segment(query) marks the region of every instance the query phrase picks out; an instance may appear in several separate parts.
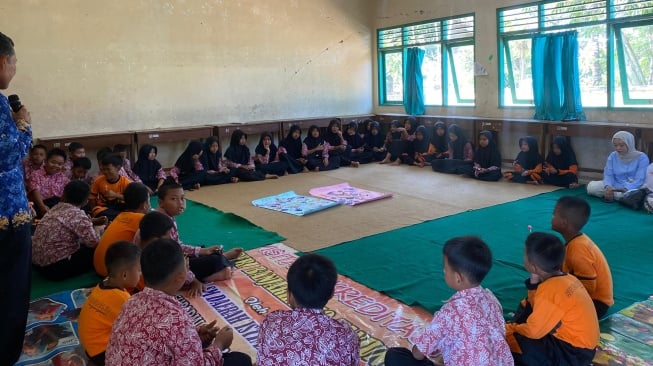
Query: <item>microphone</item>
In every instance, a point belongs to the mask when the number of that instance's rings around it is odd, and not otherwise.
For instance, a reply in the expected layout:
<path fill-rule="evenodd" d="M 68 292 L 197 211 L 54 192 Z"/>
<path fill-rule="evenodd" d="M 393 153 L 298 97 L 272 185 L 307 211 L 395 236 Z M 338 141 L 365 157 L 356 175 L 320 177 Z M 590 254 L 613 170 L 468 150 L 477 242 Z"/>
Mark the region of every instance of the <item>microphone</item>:
<path fill-rule="evenodd" d="M 8 100 L 11 107 L 14 113 L 17 113 L 23 106 L 18 95 L 14 94 L 8 96 Z"/>

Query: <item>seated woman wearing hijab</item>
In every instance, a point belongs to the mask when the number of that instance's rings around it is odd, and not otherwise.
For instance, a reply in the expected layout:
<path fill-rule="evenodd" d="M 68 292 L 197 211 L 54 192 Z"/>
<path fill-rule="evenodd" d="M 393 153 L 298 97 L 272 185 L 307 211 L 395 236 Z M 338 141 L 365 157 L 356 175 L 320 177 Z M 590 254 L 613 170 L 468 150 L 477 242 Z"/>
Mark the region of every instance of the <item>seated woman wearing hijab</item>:
<path fill-rule="evenodd" d="M 565 136 L 557 136 L 552 139 L 549 153 L 546 157 L 542 176 L 544 183 L 562 187 L 574 188 L 578 187 L 578 165 L 575 153 Z"/>
<path fill-rule="evenodd" d="M 200 157 L 203 153 L 203 147 L 201 143 L 197 141 L 191 141 L 187 147 L 177 160 L 174 167 L 170 170 L 170 176 L 180 185 L 186 190 L 198 189 L 205 181 L 205 173 L 203 165 L 200 161 Z"/>
<path fill-rule="evenodd" d="M 474 153 L 472 144 L 465 136 L 461 128 L 457 124 L 453 124 L 448 127 L 449 142 L 448 157 L 445 159 L 437 159 L 432 161 L 432 169 L 437 172 L 452 174 L 456 174 L 473 175 L 473 169 Z"/>
<path fill-rule="evenodd" d="M 254 160 L 256 169 L 266 174 L 271 174 L 279 176 L 287 175 L 288 163 L 280 160 L 279 150 L 274 143 L 272 134 L 268 132 L 265 132 L 261 134 L 259 142 L 255 149 L 255 155 Z"/>
<path fill-rule="evenodd" d="M 492 133 L 490 131 L 484 130 L 479 133 L 478 140 L 479 145 L 474 156 L 473 176 L 478 179 L 484 181 L 496 181 L 500 180 L 502 176 L 501 171 L 501 155 L 499 150 L 494 141 Z"/>
<path fill-rule="evenodd" d="M 626 192 L 639 189 L 644 185 L 646 177 L 647 168 L 649 164 L 649 160 L 645 153 L 635 150 L 634 136 L 630 132 L 624 131 L 619 131 L 613 135 L 612 142 L 615 150 L 608 156 L 604 170 L 602 181 L 592 181 L 587 184 L 587 194 L 601 198 L 608 202 L 617 201 L 621 200 Z"/>
<path fill-rule="evenodd" d="M 234 172 L 224 165 L 222 159 L 222 155 L 220 151 L 219 141 L 218 137 L 212 136 L 206 139 L 203 152 L 200 158 L 200 160 L 206 173 L 205 178 L 205 185 L 216 185 L 228 183 L 236 183 L 239 179 L 235 176 Z"/>

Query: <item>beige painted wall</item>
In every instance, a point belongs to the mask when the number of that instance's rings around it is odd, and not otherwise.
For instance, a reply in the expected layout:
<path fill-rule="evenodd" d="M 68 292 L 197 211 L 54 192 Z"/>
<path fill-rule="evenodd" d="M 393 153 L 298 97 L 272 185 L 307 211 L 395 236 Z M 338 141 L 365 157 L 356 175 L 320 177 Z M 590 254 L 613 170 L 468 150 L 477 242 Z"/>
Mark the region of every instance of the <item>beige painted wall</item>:
<path fill-rule="evenodd" d="M 19 60 L 18 73 L 5 95 L 17 93 L 32 112 L 35 137 L 49 137 L 66 135 L 291 118 L 362 114 L 372 112 L 372 78 L 371 1 L 329 0 L 206 0 L 110 0 L 3 0 L 0 4 L 0 13 L 7 15 L 0 30 L 14 39 Z"/>
<path fill-rule="evenodd" d="M 475 59 L 488 70 L 489 75 L 476 77 L 475 91 L 476 101 L 475 107 L 427 107 L 425 115 L 465 115 L 493 118 L 532 118 L 534 112 L 533 108 L 498 108 L 498 102 L 497 51 L 496 8 L 529 3 L 535 0 L 452 0 L 376 0 L 376 13 L 374 19 L 374 29 L 438 18 L 470 13 L 475 13 Z M 609 111 L 597 109 L 585 109 L 587 119 L 593 121 L 613 121 L 635 123 L 653 123 L 650 112 Z M 405 113 L 403 107 L 387 107 L 379 106 L 376 48 L 373 52 L 374 85 L 373 92 L 374 113 Z M 372 33 L 374 45 L 376 34 Z"/>

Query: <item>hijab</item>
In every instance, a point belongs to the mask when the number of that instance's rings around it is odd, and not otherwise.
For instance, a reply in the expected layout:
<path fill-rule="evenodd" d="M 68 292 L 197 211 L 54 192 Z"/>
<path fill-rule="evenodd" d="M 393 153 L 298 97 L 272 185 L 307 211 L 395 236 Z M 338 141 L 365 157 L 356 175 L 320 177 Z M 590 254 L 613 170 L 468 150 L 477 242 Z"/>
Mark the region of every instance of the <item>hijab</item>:
<path fill-rule="evenodd" d="M 398 131 L 393 132 L 392 129 L 388 132 L 390 134 L 391 138 L 391 140 L 397 140 L 401 139 L 402 132 Z M 400 127 L 400 122 L 397 120 L 393 120 L 391 123 L 391 127 L 398 128 Z"/>
<path fill-rule="evenodd" d="M 434 146 L 437 152 L 442 153 L 448 150 L 448 136 L 446 124 L 441 121 L 435 123 L 433 131 L 433 137 L 431 140 L 431 142 Z M 437 133 L 437 128 L 441 128 L 444 130 L 444 134 L 440 137 Z"/>
<path fill-rule="evenodd" d="M 566 170 L 572 165 L 578 165 L 575 154 L 571 146 L 568 142 L 566 137 L 562 136 L 557 136 L 553 138 L 550 147 L 550 151 L 546 158 L 546 162 L 551 165 L 557 169 L 561 169 Z M 560 149 L 561 153 L 560 155 L 556 155 L 553 151 L 554 144 Z"/>
<path fill-rule="evenodd" d="M 542 158 L 539 152 L 537 140 L 532 136 L 525 136 L 519 139 L 519 146 L 521 150 L 522 142 L 526 142 L 529 147 L 529 151 L 527 152 L 520 151 L 515 161 L 520 164 L 523 169 L 528 170 L 535 168 L 537 165 L 542 163 Z"/>
<path fill-rule="evenodd" d="M 196 155 L 201 153 L 203 147 L 201 143 L 197 141 L 191 141 L 187 147 L 177 160 L 175 166 L 179 169 L 182 174 L 191 173 L 195 171 L 195 167 L 193 159 L 193 155 Z"/>
<path fill-rule="evenodd" d="M 375 147 L 379 148 L 383 146 L 385 142 L 385 138 L 380 131 L 380 125 L 377 121 L 372 121 L 370 132 L 366 133 L 364 139 L 365 145 L 366 143 L 367 148 L 371 149 Z M 377 129 L 378 133 L 374 136 L 371 132 L 372 129 Z"/>
<path fill-rule="evenodd" d="M 216 136 L 212 136 L 207 138 L 204 145 L 204 153 L 200 156 L 200 160 L 206 170 L 210 170 L 217 171 L 219 170 L 219 165 L 221 158 L 222 160 L 222 155 L 219 148 L 214 154 L 210 150 L 211 145 L 217 141 L 219 145 L 219 140 Z"/>
<path fill-rule="evenodd" d="M 410 129 L 406 129 L 408 130 L 406 131 L 408 135 L 414 135 L 419 125 L 419 124 L 416 118 L 412 117 L 408 117 L 404 122 L 404 127 L 406 127 L 406 122 L 410 123 Z"/>
<path fill-rule="evenodd" d="M 458 138 L 454 141 L 449 141 L 449 145 L 454 153 L 449 157 L 452 159 L 464 159 L 464 149 L 465 145 L 469 142 L 465 136 L 463 131 L 457 124 L 453 124 L 448 127 L 447 133 L 456 135 Z"/>
<path fill-rule="evenodd" d="M 413 143 L 414 151 L 417 153 L 423 153 L 427 152 L 429 148 L 430 140 L 426 132 L 426 127 L 421 125 L 416 128 L 415 132 L 416 136 L 418 133 L 422 134 L 423 138 L 421 141 L 417 139 L 417 136 L 414 141 L 413 139 Z"/>
<path fill-rule="evenodd" d="M 245 165 L 249 164 L 250 160 L 250 153 L 249 149 L 246 144 L 244 145 L 240 145 L 240 141 L 243 136 L 247 138 L 246 133 L 241 130 L 237 129 L 232 134 L 230 141 L 230 145 L 225 153 L 225 157 L 231 161 L 238 164 Z"/>
<path fill-rule="evenodd" d="M 344 137 L 348 144 L 352 149 L 356 149 L 359 148 L 365 144 L 365 143 L 362 137 L 357 133 L 358 129 L 358 125 L 355 121 L 351 121 L 348 125 L 347 130 L 344 134 Z M 348 130 L 352 128 L 354 129 L 354 134 L 350 135 L 348 131 Z"/>
<path fill-rule="evenodd" d="M 612 142 L 614 143 L 614 139 L 620 139 L 627 146 L 628 150 L 625 154 L 618 154 L 619 160 L 624 163 L 629 163 L 638 159 L 642 152 L 636 150 L 635 146 L 634 137 L 632 133 L 625 131 L 619 131 L 614 134 L 612 138 Z"/>
<path fill-rule="evenodd" d="M 142 180 L 149 180 L 154 178 L 161 167 L 161 165 L 157 159 L 149 160 L 148 156 L 153 149 L 156 155 L 158 152 L 157 147 L 149 144 L 145 144 L 139 148 L 138 158 L 136 162 L 132 168 L 132 171 L 138 175 Z"/>
<path fill-rule="evenodd" d="M 302 147 L 301 132 L 301 128 L 297 125 L 292 125 L 285 139 L 280 142 L 280 146 L 285 148 L 289 156 L 296 159 L 302 157 Z M 299 138 L 293 140 L 293 134 L 296 130 L 300 132 Z"/>
<path fill-rule="evenodd" d="M 307 147 L 308 150 L 313 149 L 319 145 L 324 143 L 324 140 L 321 135 L 318 135 L 318 137 L 313 137 L 312 134 L 313 131 L 316 130 L 320 132 L 319 128 L 317 125 L 313 125 L 309 127 L 308 133 L 303 142 Z"/>
<path fill-rule="evenodd" d="M 276 145 L 274 144 L 274 140 L 272 134 L 268 132 L 265 132 L 261 134 L 259 142 L 255 149 L 255 153 L 264 156 L 268 154 L 263 144 L 264 137 L 269 137 L 271 141 L 269 148 L 270 149 L 269 154 L 269 162 L 272 162 L 276 157 L 278 149 Z"/>
<path fill-rule="evenodd" d="M 488 141 L 488 147 L 481 147 L 479 143 L 474 156 L 474 162 L 478 164 L 483 168 L 488 168 L 494 166 L 501 167 L 501 155 L 499 150 L 490 131 L 484 130 L 479 133 L 479 137 L 480 135 L 487 137 Z"/>
<path fill-rule="evenodd" d="M 326 131 L 324 138 L 325 141 L 329 143 L 329 145 L 333 146 L 337 146 L 342 145 L 342 140 L 341 136 L 337 133 L 332 132 L 332 127 L 337 125 L 340 129 L 342 133 L 342 131 L 341 124 L 339 119 L 332 119 L 329 124 Z"/>

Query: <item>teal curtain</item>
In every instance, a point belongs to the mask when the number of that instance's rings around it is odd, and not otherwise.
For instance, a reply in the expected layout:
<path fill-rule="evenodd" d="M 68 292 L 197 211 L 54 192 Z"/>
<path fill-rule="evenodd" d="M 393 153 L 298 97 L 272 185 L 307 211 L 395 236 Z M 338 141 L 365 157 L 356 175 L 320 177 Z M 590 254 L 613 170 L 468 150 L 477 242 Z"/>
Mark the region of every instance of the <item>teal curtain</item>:
<path fill-rule="evenodd" d="M 422 70 L 421 66 L 424 58 L 425 51 L 416 47 L 405 49 L 404 54 L 405 61 L 404 74 L 404 105 L 406 113 L 410 115 L 423 115 L 425 111 L 424 104 L 423 81 Z"/>
<path fill-rule="evenodd" d="M 585 115 L 582 108 L 580 88 L 580 80 L 578 64 L 578 44 L 576 31 L 539 35 L 532 37 L 532 68 L 533 90 L 535 109 L 534 119 L 559 121 L 570 120 L 585 120 Z"/>

